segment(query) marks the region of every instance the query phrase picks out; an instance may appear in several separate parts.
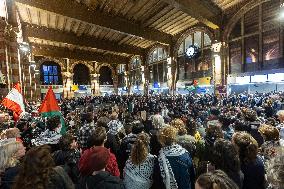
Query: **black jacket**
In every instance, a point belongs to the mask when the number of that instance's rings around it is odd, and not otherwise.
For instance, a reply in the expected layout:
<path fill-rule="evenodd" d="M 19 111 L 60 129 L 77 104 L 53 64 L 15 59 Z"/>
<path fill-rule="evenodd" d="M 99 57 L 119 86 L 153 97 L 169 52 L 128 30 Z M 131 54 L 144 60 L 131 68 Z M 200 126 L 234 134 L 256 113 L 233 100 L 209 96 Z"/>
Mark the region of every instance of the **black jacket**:
<path fill-rule="evenodd" d="M 121 180 L 117 177 L 110 175 L 111 174 L 105 171 L 103 171 L 95 175 L 88 176 L 84 178 L 83 178 L 80 185 L 81 185 L 81 189 L 125 189 L 125 187 L 122 180 Z"/>

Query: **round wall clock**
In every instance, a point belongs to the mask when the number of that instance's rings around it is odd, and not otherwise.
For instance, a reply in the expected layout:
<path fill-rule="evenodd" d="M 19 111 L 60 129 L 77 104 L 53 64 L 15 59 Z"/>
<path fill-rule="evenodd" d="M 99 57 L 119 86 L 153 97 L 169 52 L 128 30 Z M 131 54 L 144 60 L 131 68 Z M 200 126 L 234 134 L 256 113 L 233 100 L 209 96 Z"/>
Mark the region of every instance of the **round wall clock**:
<path fill-rule="evenodd" d="M 192 58 L 194 58 L 198 56 L 199 52 L 199 48 L 196 46 L 192 45 L 187 48 L 185 54 L 186 52 L 187 57 Z"/>

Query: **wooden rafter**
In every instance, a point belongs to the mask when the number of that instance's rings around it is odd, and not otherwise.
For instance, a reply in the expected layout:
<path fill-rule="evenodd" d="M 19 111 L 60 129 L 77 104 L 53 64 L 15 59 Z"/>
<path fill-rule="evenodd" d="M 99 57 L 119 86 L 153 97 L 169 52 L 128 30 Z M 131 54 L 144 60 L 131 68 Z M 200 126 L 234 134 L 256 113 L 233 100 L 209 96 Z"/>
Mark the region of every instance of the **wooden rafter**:
<path fill-rule="evenodd" d="M 80 60 L 93 61 L 108 63 L 112 64 L 116 63 L 117 64 L 127 64 L 129 60 L 129 58 L 121 56 L 110 54 L 107 55 L 109 56 L 105 56 L 101 53 L 77 49 L 71 50 L 69 48 L 61 47 L 57 47 L 48 45 L 44 45 L 32 44 L 33 48 L 32 49 L 34 55 L 37 56 L 47 56 L 59 58 L 67 58 Z"/>
<path fill-rule="evenodd" d="M 24 32 L 27 37 L 31 37 L 48 40 L 52 41 L 56 41 L 69 44 L 75 44 L 81 46 L 90 47 L 103 50 L 117 52 L 121 53 L 142 55 L 145 51 L 141 48 L 137 48 L 132 46 L 115 44 L 115 43 L 102 40 L 87 36 L 76 36 L 78 35 L 72 33 L 59 31 L 54 29 L 50 29 L 45 27 L 39 27 L 32 25 L 26 25 L 22 28 Z"/>
<path fill-rule="evenodd" d="M 172 36 L 151 28 L 142 27 L 127 20 L 119 17 L 114 17 L 110 15 L 104 14 L 98 11 L 92 11 L 87 8 L 87 6 L 81 4 L 74 1 L 64 0 L 32 0 L 15 0 L 16 2 L 28 5 L 29 6 L 34 7 L 68 17 L 77 19 L 82 21 L 101 26 L 102 27 L 107 28 L 123 33 L 134 36 L 142 37 L 142 38 L 166 44 L 170 44 L 172 40 Z"/>
<path fill-rule="evenodd" d="M 219 29 L 220 25 L 220 19 L 222 14 L 222 10 L 210 0 L 162 0 L 177 9 L 183 12 L 196 19 L 202 23 L 213 29 Z"/>

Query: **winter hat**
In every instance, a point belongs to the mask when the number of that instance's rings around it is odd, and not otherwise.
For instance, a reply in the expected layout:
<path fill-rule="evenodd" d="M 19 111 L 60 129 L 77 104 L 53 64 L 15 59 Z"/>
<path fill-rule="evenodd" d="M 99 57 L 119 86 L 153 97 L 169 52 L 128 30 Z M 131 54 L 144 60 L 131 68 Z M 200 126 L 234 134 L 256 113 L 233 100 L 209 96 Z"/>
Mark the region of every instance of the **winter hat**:
<path fill-rule="evenodd" d="M 110 156 L 110 152 L 107 148 L 98 146 L 94 147 L 93 147 L 90 149 L 85 151 L 80 160 L 80 164 L 82 165 L 79 165 L 80 172 L 81 172 L 85 175 L 89 175 L 93 173 L 95 171 L 99 171 L 105 168 L 109 160 Z"/>

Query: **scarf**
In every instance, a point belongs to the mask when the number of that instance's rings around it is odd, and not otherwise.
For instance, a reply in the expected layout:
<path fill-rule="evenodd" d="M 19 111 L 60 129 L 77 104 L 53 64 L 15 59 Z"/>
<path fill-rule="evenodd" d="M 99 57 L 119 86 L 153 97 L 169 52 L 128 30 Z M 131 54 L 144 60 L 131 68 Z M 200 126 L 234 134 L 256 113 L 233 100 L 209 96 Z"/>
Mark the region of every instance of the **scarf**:
<path fill-rule="evenodd" d="M 186 151 L 184 148 L 177 144 L 171 146 L 165 147 L 160 150 L 160 154 L 158 159 L 161 172 L 161 175 L 163 179 L 163 181 L 166 187 L 166 189 L 178 189 L 178 186 L 172 169 L 168 159 L 167 160 L 167 156 L 173 156 L 177 157 L 187 152 Z"/>
<path fill-rule="evenodd" d="M 32 144 L 36 146 L 38 146 L 46 144 L 58 144 L 59 141 L 62 135 L 55 131 L 46 130 L 45 132 L 41 133 L 39 137 L 35 139 L 32 139 Z"/>

